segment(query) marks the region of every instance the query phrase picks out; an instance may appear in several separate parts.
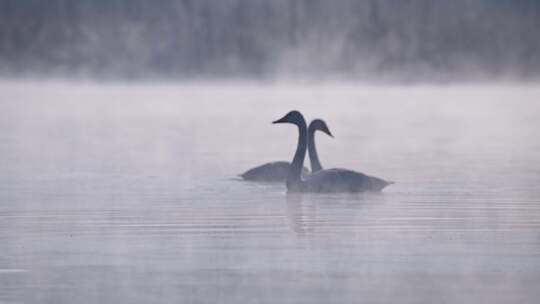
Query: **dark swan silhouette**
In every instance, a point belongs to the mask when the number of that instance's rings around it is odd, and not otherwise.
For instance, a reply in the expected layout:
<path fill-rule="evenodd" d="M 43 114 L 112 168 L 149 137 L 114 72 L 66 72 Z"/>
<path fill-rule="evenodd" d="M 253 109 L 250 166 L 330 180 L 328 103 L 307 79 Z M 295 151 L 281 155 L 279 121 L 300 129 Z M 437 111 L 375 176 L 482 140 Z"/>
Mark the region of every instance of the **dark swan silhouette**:
<path fill-rule="evenodd" d="M 290 167 L 290 163 L 286 161 L 277 161 L 264 164 L 251 169 L 240 175 L 245 180 L 249 181 L 272 182 L 281 182 L 286 181 Z M 309 124 L 308 133 L 309 138 L 308 143 L 309 156 L 311 161 L 311 165 L 312 173 L 322 170 L 322 167 L 319 160 L 314 140 L 316 131 L 321 131 L 332 137 L 333 136 L 325 122 L 320 119 L 315 119 Z M 307 176 L 309 172 L 308 168 L 303 167 L 301 173 L 302 176 Z"/>
<path fill-rule="evenodd" d="M 303 179 L 301 175 L 302 169 L 307 147 L 307 140 L 308 140 L 306 123 L 302 114 L 297 111 L 291 111 L 282 118 L 273 122 L 274 124 L 279 123 L 291 123 L 297 125 L 299 132 L 298 145 L 292 162 L 290 166 L 286 181 L 287 188 L 289 192 L 351 192 L 380 191 L 387 186 L 393 183 L 376 177 L 366 175 L 362 173 L 344 169 L 331 169 L 323 170 L 310 174 Z"/>

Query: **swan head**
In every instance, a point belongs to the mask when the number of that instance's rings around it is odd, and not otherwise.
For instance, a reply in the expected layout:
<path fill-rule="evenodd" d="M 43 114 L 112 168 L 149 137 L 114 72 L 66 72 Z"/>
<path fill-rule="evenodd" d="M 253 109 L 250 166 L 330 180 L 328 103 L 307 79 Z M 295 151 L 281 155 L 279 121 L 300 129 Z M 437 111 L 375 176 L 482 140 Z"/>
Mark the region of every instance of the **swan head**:
<path fill-rule="evenodd" d="M 313 131 L 319 130 L 325 133 L 331 137 L 334 137 L 332 133 L 330 131 L 327 125 L 324 120 L 320 119 L 315 119 L 310 123 L 309 128 L 309 129 Z"/>
<path fill-rule="evenodd" d="M 272 122 L 273 124 L 282 123 L 291 123 L 297 125 L 299 125 L 303 123 L 305 126 L 305 121 L 303 116 L 299 111 L 293 110 L 288 113 L 283 117 L 282 118 Z"/>

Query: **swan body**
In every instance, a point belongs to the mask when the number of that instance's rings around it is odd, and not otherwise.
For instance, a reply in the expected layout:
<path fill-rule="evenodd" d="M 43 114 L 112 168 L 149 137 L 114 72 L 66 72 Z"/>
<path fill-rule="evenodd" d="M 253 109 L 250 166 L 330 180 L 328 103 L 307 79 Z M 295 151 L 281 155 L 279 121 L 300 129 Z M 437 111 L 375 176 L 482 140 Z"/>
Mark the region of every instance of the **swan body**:
<path fill-rule="evenodd" d="M 240 175 L 245 181 L 270 182 L 282 182 L 286 181 L 290 166 L 290 162 L 284 161 L 277 161 L 275 162 L 270 162 L 253 168 Z M 316 172 L 322 170 L 322 167 L 319 160 L 315 145 L 314 136 L 315 132 L 319 130 L 333 137 L 325 122 L 319 119 L 315 119 L 310 124 L 308 130 L 309 141 L 308 144 L 312 172 Z M 311 172 L 304 166 L 301 173 L 301 177 L 306 177 Z"/>
<path fill-rule="evenodd" d="M 290 162 L 284 161 L 276 161 L 274 162 L 270 162 L 253 168 L 240 175 L 243 179 L 248 181 L 271 182 L 282 182 L 286 180 L 289 170 L 290 166 Z M 309 170 L 305 167 L 304 167 L 301 174 L 304 176 L 309 174 Z"/>
<path fill-rule="evenodd" d="M 282 118 L 272 123 L 291 123 L 296 125 L 299 131 L 299 135 L 297 148 L 287 176 L 287 188 L 289 192 L 351 192 L 380 191 L 387 186 L 393 183 L 382 179 L 351 170 L 343 169 L 333 169 L 321 170 L 308 176 L 303 180 L 301 173 L 306 152 L 307 146 L 307 129 L 304 117 L 299 111 L 291 111 Z"/>
<path fill-rule="evenodd" d="M 307 176 L 303 182 L 302 192 L 351 192 L 380 191 L 392 183 L 376 177 L 371 176 L 358 172 L 350 170 L 337 168 L 332 168 L 334 169 L 323 170 Z"/>

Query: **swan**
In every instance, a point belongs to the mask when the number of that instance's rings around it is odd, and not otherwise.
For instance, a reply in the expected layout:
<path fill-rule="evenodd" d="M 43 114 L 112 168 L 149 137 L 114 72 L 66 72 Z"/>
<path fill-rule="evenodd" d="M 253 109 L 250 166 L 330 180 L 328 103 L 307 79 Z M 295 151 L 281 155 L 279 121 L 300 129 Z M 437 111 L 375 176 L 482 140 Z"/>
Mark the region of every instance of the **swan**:
<path fill-rule="evenodd" d="M 240 175 L 244 180 L 251 181 L 276 182 L 282 182 L 286 180 L 290 167 L 290 163 L 286 161 L 277 161 L 264 164 L 251 169 Z M 325 122 L 320 119 L 315 119 L 309 124 L 308 133 L 309 139 L 308 144 L 309 154 L 311 162 L 311 168 L 313 173 L 322 170 L 322 169 L 315 146 L 314 135 L 316 131 L 321 131 L 332 137 L 333 136 Z M 307 176 L 309 172 L 308 168 L 303 167 L 301 174 L 303 176 Z"/>
<path fill-rule="evenodd" d="M 291 123 L 297 125 L 299 132 L 298 145 L 291 165 L 290 166 L 286 181 L 287 188 L 289 192 L 352 192 L 375 191 L 380 191 L 387 186 L 393 183 L 376 177 L 369 176 L 359 172 L 340 168 L 321 170 L 310 175 L 302 179 L 301 173 L 306 152 L 307 145 L 306 141 L 308 140 L 306 123 L 304 117 L 300 112 L 293 110 L 283 117 L 273 122 L 274 124 L 281 123 Z"/>

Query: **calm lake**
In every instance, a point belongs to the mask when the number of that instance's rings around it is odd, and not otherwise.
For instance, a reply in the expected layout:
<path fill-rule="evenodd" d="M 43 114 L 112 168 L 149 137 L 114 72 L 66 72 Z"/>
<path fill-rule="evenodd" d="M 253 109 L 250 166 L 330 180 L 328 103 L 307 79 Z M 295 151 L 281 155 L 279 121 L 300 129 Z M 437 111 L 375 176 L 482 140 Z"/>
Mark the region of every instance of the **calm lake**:
<path fill-rule="evenodd" d="M 305 84 L 209 83 L 137 85 L 3 81 L 0 85 L 0 303 L 539 303 L 540 287 L 540 89 L 539 85 L 369 86 L 350 84 Z M 270 124 L 294 108 L 303 112 L 307 119 L 324 118 L 336 138 L 317 133 L 317 145 L 322 166 L 348 168 L 397 182 L 379 194 L 321 194 L 287 195 L 285 185 L 242 182 L 236 175 L 268 161 L 292 160 L 298 132 L 294 126 Z"/>

